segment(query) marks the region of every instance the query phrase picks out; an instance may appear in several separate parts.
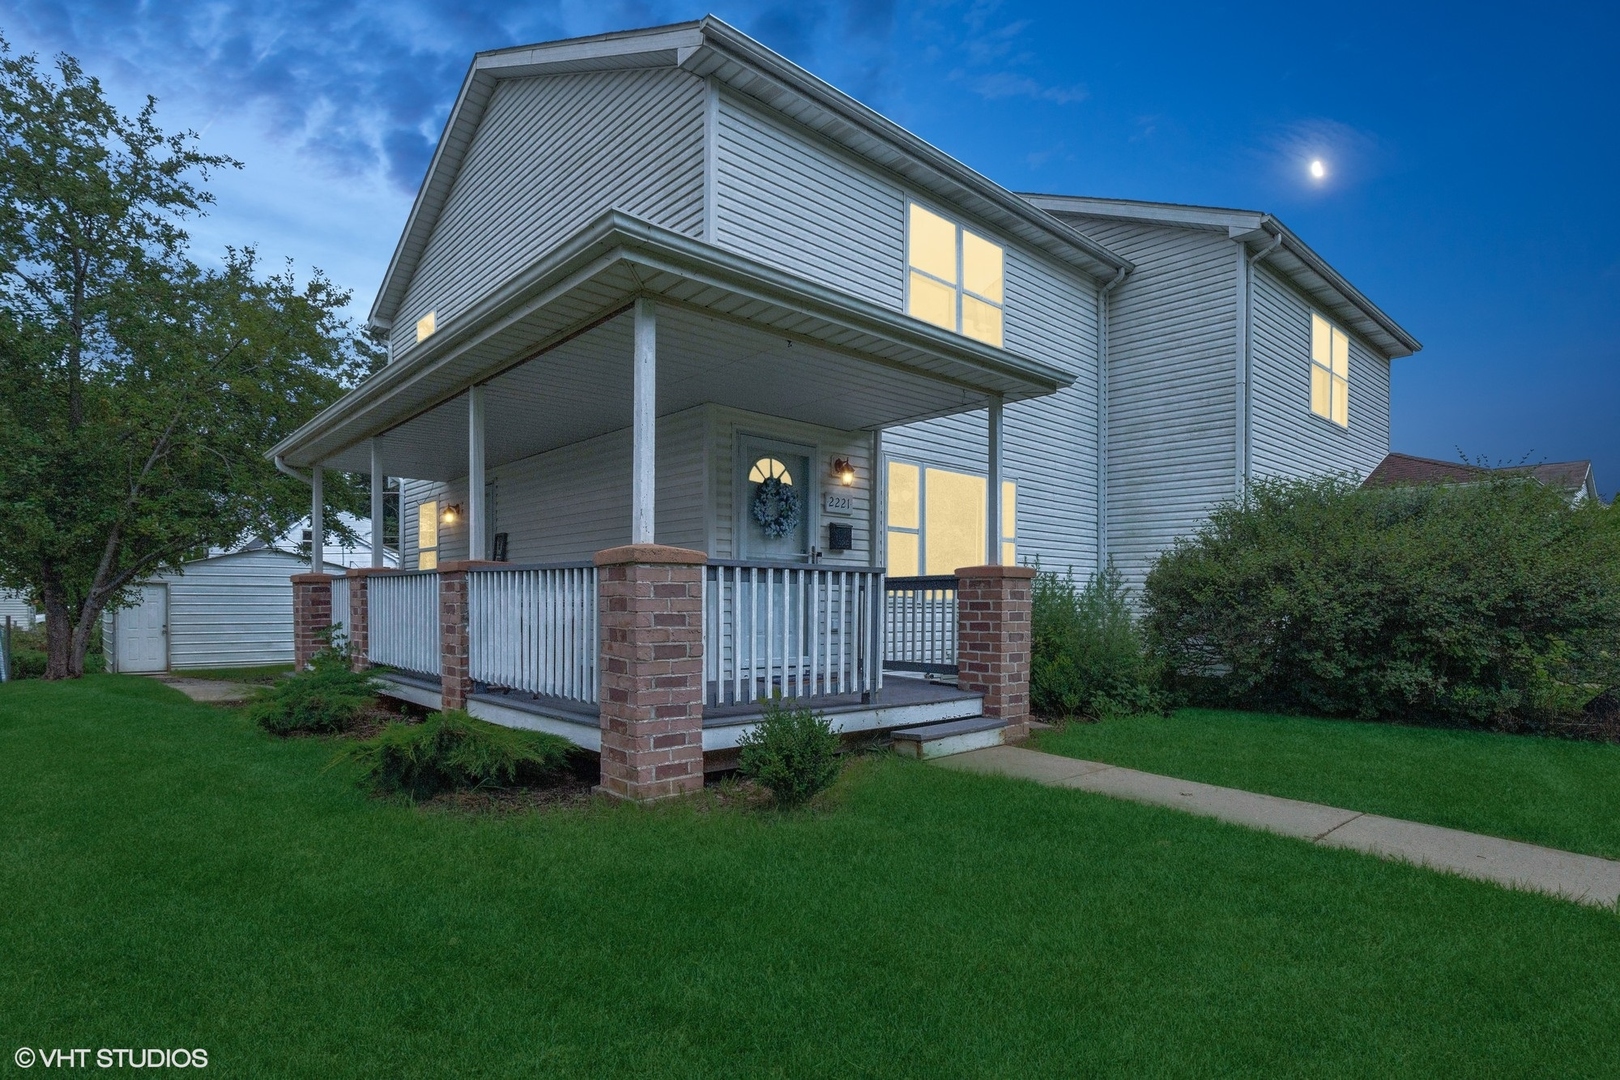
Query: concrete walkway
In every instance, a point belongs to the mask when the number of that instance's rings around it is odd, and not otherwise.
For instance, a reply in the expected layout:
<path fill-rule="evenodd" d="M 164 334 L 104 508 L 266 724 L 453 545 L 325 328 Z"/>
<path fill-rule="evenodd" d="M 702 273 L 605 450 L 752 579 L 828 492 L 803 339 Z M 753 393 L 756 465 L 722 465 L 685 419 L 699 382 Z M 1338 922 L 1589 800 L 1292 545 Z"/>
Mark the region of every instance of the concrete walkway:
<path fill-rule="evenodd" d="M 1620 900 L 1620 862 L 1510 840 L 1184 780 L 1010 746 L 999 746 L 937 759 L 936 765 L 963 771 L 1004 775 L 1167 807 L 1333 847 L 1347 848 L 1389 859 L 1406 861 L 1514 888 L 1546 893 L 1587 904 L 1615 907 Z"/>
<path fill-rule="evenodd" d="M 230 681 L 169 676 L 156 676 L 159 681 L 178 690 L 194 701 L 215 704 L 232 704 L 244 702 L 252 696 L 254 688 L 244 684 Z"/>

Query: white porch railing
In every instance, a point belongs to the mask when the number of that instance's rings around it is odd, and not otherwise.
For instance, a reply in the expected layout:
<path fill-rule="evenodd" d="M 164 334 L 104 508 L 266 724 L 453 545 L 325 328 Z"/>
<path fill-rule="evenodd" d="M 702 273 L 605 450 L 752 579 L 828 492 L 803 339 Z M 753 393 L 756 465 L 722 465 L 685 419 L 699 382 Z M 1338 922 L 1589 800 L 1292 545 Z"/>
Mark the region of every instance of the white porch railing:
<path fill-rule="evenodd" d="M 339 628 L 333 632 L 333 645 L 338 646 L 350 641 L 350 580 L 345 576 L 334 576 L 331 582 L 331 608 L 330 623 Z"/>
<path fill-rule="evenodd" d="M 884 645 L 884 665 L 888 670 L 951 674 L 957 672 L 957 580 L 954 575 L 888 578 L 885 584 L 886 592 Z"/>
<path fill-rule="evenodd" d="M 394 574 L 378 574 L 369 579 L 367 589 L 368 615 L 368 638 L 367 659 L 372 663 L 424 675 L 437 676 L 441 674 L 439 574 L 433 571 L 413 571 Z"/>
<path fill-rule="evenodd" d="M 847 570 L 820 566 L 747 563 L 711 560 L 705 569 L 704 610 L 705 704 L 715 706 L 753 702 L 777 694 L 789 698 L 872 692 L 882 687 L 881 641 L 884 595 L 882 570 Z"/>
<path fill-rule="evenodd" d="M 598 650 L 597 569 L 589 563 L 473 570 L 468 573 L 469 637 L 469 664 L 471 679 L 493 686 L 590 703 L 598 701 Z"/>

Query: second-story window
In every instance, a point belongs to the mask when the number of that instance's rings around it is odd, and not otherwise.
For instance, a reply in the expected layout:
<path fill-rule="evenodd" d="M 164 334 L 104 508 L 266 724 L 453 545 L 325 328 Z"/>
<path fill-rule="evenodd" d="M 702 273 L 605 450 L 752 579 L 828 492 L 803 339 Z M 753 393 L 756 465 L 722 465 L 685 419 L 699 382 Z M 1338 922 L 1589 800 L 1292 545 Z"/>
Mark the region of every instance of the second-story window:
<path fill-rule="evenodd" d="M 1345 332 L 1319 315 L 1312 312 L 1312 354 L 1311 363 L 1312 385 L 1311 406 L 1314 413 L 1341 426 L 1348 427 L 1348 385 L 1349 341 Z"/>
<path fill-rule="evenodd" d="M 912 316 L 994 346 L 1003 345 L 1004 248 L 916 204 L 909 205 L 907 311 Z"/>

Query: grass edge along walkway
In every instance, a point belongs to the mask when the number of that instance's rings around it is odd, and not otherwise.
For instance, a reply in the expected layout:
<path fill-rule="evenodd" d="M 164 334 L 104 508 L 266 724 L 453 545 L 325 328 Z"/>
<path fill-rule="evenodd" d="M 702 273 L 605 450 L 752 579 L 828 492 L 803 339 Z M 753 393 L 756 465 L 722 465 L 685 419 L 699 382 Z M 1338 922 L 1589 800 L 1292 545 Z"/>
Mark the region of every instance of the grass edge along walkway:
<path fill-rule="evenodd" d="M 1611 908 L 1620 907 L 1620 862 L 1517 841 L 1186 780 L 1013 746 L 999 746 L 938 759 L 939 765 L 957 770 L 1003 775 L 1177 809 L 1326 846 L 1340 847 L 1471 877 L 1512 888 L 1541 892 L 1576 902 Z"/>

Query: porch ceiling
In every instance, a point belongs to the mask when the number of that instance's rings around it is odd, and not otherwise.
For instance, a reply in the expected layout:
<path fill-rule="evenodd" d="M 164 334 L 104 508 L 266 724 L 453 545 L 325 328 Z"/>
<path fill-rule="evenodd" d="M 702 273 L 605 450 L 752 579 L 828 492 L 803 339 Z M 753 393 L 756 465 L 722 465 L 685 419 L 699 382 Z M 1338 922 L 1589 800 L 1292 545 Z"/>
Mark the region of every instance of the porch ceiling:
<path fill-rule="evenodd" d="M 842 429 L 870 429 L 982 407 L 992 393 L 1012 401 L 1048 393 L 1072 382 L 1073 374 L 968 339 L 612 211 L 473 309 L 443 322 L 438 333 L 403 354 L 271 451 L 291 464 L 365 471 L 370 467 L 367 438 L 378 436 L 389 473 L 433 480 L 465 473 L 467 385 L 486 383 L 487 461 L 493 466 L 630 425 L 632 330 L 627 308 L 637 295 L 658 296 L 658 412 L 668 415 L 707 401 Z"/>

